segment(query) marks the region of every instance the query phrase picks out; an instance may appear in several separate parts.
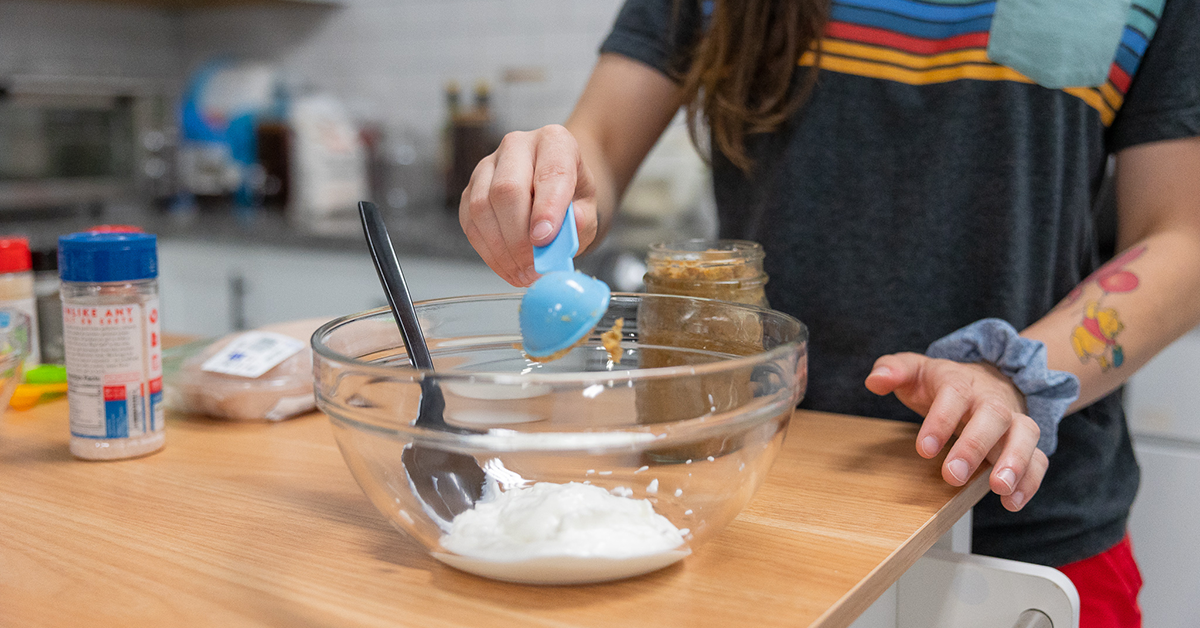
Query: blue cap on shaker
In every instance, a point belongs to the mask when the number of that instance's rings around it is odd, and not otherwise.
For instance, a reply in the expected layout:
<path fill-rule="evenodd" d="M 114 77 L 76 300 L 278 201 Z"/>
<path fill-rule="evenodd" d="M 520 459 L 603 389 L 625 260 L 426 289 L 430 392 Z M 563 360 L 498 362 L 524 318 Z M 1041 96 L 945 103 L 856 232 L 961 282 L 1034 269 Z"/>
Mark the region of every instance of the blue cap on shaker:
<path fill-rule="evenodd" d="M 63 281 L 78 282 L 109 282 L 154 279 L 158 276 L 156 245 L 156 236 L 142 233 L 118 233 L 85 232 L 60 236 L 58 250 L 60 277 Z"/>

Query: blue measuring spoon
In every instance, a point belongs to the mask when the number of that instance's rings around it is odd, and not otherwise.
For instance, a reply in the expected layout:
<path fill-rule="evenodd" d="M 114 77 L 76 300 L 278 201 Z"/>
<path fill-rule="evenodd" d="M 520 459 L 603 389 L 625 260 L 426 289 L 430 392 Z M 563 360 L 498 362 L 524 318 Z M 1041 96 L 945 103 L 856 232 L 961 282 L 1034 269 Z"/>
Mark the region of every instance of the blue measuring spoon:
<path fill-rule="evenodd" d="M 587 335 L 599 321 L 608 308 L 611 291 L 606 283 L 575 270 L 572 260 L 580 247 L 572 202 L 568 207 L 563 224 L 555 238 L 545 247 L 534 247 L 534 268 L 541 275 L 522 297 L 519 319 L 524 351 L 534 358 L 544 358 L 569 348 Z"/>

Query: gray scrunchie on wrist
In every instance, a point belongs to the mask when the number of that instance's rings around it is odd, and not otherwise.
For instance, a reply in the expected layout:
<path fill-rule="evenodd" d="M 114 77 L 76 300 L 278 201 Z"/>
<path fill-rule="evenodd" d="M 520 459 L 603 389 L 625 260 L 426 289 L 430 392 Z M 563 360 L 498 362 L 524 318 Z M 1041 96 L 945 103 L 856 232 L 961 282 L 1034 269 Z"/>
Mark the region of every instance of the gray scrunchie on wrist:
<path fill-rule="evenodd" d="M 1025 395 L 1027 413 L 1037 424 L 1041 430 L 1038 446 L 1048 457 L 1057 449 L 1057 427 L 1069 407 L 1079 397 L 1080 385 L 1077 377 L 1071 373 L 1048 369 L 1045 345 L 1041 342 L 1021 337 L 1011 324 L 1001 319 L 989 318 L 980 320 L 956 331 L 932 343 L 925 352 L 928 357 L 944 359 L 965 363 L 985 362 L 994 365 Z"/>

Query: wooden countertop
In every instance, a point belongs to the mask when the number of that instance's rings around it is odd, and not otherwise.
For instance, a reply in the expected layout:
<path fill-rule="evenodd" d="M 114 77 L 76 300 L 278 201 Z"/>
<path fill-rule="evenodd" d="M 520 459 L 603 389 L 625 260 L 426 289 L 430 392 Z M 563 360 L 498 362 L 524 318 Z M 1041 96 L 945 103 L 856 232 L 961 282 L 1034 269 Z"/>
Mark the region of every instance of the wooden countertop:
<path fill-rule="evenodd" d="M 168 415 L 166 449 L 149 457 L 115 462 L 82 462 L 68 454 L 67 401 L 61 400 L 0 417 L 0 626 L 546 626 L 847 626 L 988 490 L 982 472 L 962 490 L 945 485 L 938 472 L 940 461 L 924 461 L 913 451 L 916 425 L 797 411 L 779 459 L 751 504 L 727 529 L 682 562 L 649 575 L 613 583 L 574 587 L 535 587 L 494 582 L 456 571 L 427 556 L 418 544 L 391 527 L 356 486 L 337 449 L 327 419 L 318 413 L 276 424 L 243 424 Z"/>

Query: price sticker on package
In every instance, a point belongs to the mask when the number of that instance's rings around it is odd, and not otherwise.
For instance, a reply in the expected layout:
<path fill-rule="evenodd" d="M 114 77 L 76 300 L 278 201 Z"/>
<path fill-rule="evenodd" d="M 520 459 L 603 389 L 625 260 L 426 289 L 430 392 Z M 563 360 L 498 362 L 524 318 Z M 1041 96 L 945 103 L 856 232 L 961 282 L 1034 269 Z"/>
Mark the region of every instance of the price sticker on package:
<path fill-rule="evenodd" d="M 237 337 L 203 363 L 201 370 L 249 378 L 257 378 L 304 348 L 304 343 L 291 337 L 271 332 L 247 332 Z"/>

